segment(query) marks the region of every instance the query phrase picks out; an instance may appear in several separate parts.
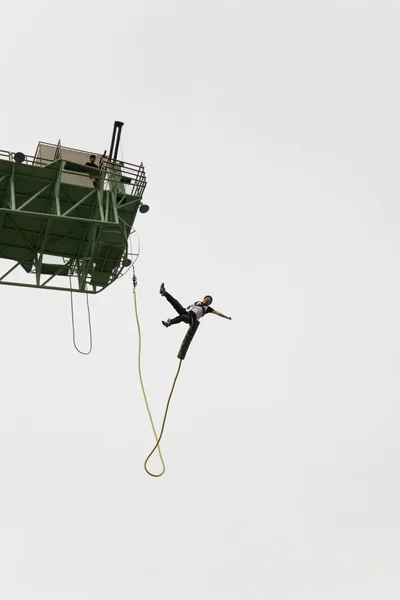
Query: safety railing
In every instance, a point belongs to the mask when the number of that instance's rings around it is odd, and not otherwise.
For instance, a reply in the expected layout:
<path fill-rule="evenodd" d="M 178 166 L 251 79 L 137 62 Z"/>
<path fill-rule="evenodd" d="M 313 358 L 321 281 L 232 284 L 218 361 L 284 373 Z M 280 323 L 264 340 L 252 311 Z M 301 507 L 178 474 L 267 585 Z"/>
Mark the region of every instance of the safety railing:
<path fill-rule="evenodd" d="M 145 172 L 143 164 L 137 165 L 120 160 L 113 161 L 104 153 L 101 157 L 98 153 L 94 155 L 100 158 L 98 169 L 99 175 L 96 179 L 104 178 L 107 188 L 111 188 L 113 184 L 122 187 L 121 191 L 133 196 L 142 197 L 147 184 Z M 34 156 L 26 155 L 23 156 L 23 163 L 34 166 L 43 167 L 50 165 L 58 159 L 63 158 L 63 150 L 68 151 L 72 151 L 88 158 L 93 153 L 48 143 L 40 142 Z M 0 160 L 6 160 L 10 161 L 21 162 L 20 158 L 17 153 L 0 150 Z M 39 151 L 41 143 L 47 147 L 54 147 L 54 158 L 46 158 L 42 156 Z M 90 174 L 82 172 L 80 168 L 75 174 L 92 179 L 94 178 L 93 169 Z M 70 163 L 69 168 L 63 170 L 67 173 L 73 173 L 73 158 L 66 161 Z M 85 162 L 75 162 L 81 166 L 85 166 Z"/>

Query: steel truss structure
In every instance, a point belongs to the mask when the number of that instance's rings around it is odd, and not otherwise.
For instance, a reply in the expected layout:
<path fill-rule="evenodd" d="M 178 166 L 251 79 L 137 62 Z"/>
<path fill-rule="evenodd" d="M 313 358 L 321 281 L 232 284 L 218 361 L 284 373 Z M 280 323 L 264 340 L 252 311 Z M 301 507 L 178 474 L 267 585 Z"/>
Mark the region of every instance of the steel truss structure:
<path fill-rule="evenodd" d="M 57 158 L 44 164 L 24 156 L 24 162 L 16 162 L 17 156 L 0 150 L 0 259 L 6 266 L 5 270 L 0 270 L 0 284 L 70 291 L 90 293 L 94 294 L 100 292 L 117 279 L 132 259 L 129 255 L 128 241 L 137 212 L 141 206 L 146 180 L 143 166 L 127 165 L 122 168 L 105 157 L 101 170 Z M 93 181 L 92 188 L 63 182 L 63 173 L 84 176 Z"/>

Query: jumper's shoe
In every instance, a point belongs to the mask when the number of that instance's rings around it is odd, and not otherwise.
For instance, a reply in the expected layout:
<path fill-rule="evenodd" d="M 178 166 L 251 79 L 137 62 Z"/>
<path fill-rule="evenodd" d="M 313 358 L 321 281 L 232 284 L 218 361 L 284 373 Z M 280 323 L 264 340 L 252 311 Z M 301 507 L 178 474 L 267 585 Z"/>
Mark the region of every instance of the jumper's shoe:
<path fill-rule="evenodd" d="M 170 324 L 170 319 L 167 319 L 167 321 L 162 321 L 162 323 L 165 327 L 169 327 L 171 323 Z"/>
<path fill-rule="evenodd" d="M 163 296 L 164 295 L 166 290 L 165 289 L 164 283 L 162 283 L 160 287 L 159 293 Z"/>

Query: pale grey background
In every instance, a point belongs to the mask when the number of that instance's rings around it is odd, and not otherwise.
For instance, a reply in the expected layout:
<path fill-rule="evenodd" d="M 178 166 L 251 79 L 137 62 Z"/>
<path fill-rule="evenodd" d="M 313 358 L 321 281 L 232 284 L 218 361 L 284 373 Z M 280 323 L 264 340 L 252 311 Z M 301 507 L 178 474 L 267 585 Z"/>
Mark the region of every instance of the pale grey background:
<path fill-rule="evenodd" d="M 68 295 L 2 287 L 0 442 L 1 462 L 0 597 L 9 600 L 265 600 L 396 600 L 400 597 L 399 472 L 400 331 L 399 76 L 399 4 L 382 0 L 169 1 L 66 3 L 25 0 L 2 7 L 1 149 L 34 153 L 38 139 L 101 152 L 108 147 L 114 118 L 124 120 L 123 156 L 128 162 L 145 162 L 149 183 L 145 198 L 152 210 L 136 220 L 143 247 L 137 269 L 144 342 L 144 373 L 155 414 L 160 418 L 177 363 L 176 353 L 186 328 L 164 329 L 159 321 L 172 313 L 157 292 L 161 279 L 185 304 L 212 292 L 216 308 L 234 317 L 231 323 L 209 315 L 204 320 L 179 378 L 163 445 L 168 472 L 160 481 L 146 477 L 141 464 L 154 442 L 142 402 L 136 371 L 136 336 L 130 280 L 126 278 L 92 301 L 95 350 L 90 357 L 81 357 L 72 349 Z M 86 343 L 84 298 L 77 305 L 81 345 Z"/>

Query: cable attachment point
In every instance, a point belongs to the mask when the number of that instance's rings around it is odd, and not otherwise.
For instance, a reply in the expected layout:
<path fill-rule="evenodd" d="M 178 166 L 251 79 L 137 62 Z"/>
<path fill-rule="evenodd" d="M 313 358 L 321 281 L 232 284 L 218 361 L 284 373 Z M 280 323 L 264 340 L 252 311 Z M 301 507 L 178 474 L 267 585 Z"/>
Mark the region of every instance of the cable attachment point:
<path fill-rule="evenodd" d="M 132 278 L 133 289 L 135 290 L 137 286 L 138 283 L 136 275 L 134 265 L 132 268 L 133 273 Z"/>

